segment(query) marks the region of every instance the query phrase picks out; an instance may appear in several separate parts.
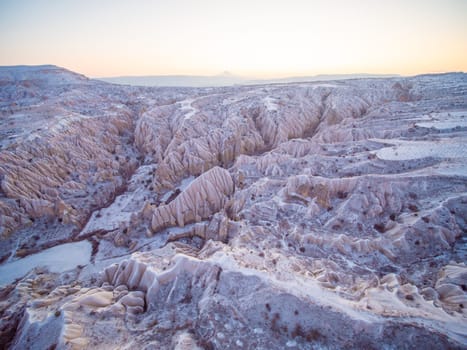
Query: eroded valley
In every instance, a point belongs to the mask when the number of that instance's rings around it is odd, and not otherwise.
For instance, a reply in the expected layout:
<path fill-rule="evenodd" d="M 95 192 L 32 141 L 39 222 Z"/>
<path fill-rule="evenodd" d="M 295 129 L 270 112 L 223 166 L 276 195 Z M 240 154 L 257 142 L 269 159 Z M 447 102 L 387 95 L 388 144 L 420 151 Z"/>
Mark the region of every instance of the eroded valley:
<path fill-rule="evenodd" d="M 203 88 L 157 88 L 111 85 L 52 66 L 31 67 L 0 68 L 0 260 L 0 346 L 16 349 L 35 348 L 96 349 L 218 349 L 465 348 L 467 344 L 467 265 L 467 75 L 460 73 L 397 78 Z"/>

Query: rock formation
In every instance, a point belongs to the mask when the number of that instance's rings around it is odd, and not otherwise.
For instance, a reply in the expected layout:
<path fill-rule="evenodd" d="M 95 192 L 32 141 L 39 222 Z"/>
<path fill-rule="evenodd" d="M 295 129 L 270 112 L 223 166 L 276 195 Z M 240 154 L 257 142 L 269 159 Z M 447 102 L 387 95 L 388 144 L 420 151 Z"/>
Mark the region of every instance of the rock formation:
<path fill-rule="evenodd" d="M 99 82 L 54 66 L 0 68 L 0 270 L 9 272 L 21 263 L 29 272 L 12 282 L 0 285 L 0 347 L 15 349 L 33 348 L 88 349 L 111 348 L 174 349 L 228 349 L 407 348 L 461 349 L 467 347 L 466 292 L 467 173 L 465 147 L 467 140 L 467 77 L 464 73 L 413 77 L 207 88 L 159 88 L 120 86 Z M 63 243 L 85 241 L 90 260 L 67 271 L 51 268 L 72 256 L 51 256 L 52 246 L 68 249 Z M 28 266 L 28 261 L 41 261 L 41 266 Z"/>
<path fill-rule="evenodd" d="M 222 168 L 216 166 L 204 173 L 192 182 L 183 192 L 167 205 L 161 205 L 156 208 L 153 213 L 151 227 L 152 231 L 156 232 L 163 228 L 176 225 L 183 228 L 186 223 L 200 222 L 203 219 L 207 219 L 213 214 L 217 212 L 225 206 L 229 195 L 233 193 L 234 189 L 234 185 L 229 172 Z"/>

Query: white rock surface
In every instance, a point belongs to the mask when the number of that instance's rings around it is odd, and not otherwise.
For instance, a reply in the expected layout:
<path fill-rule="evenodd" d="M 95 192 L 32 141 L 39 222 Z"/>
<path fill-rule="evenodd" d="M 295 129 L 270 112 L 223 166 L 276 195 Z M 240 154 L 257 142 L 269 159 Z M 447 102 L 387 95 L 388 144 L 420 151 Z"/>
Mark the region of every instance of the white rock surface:
<path fill-rule="evenodd" d="M 467 175 L 466 144 L 467 76 L 463 73 L 396 78 L 205 88 L 141 88 L 101 83 L 53 66 L 0 68 L 0 281 L 0 347 L 98 349 L 121 348 L 150 349 L 274 349 L 407 348 L 462 349 L 467 347 L 466 290 Z"/>
<path fill-rule="evenodd" d="M 0 286 L 4 286 L 25 275 L 32 269 L 38 267 L 45 267 L 51 272 L 55 273 L 67 271 L 75 268 L 79 265 L 85 265 L 89 263 L 92 249 L 91 244 L 87 241 L 72 243 L 68 243 L 56 246 L 14 261 L 0 265 Z"/>

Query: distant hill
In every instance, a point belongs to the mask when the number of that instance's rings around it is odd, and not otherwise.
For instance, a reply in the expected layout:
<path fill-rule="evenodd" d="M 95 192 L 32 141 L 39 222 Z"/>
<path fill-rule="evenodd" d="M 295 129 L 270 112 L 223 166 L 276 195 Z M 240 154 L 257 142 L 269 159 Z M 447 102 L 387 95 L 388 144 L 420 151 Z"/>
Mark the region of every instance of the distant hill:
<path fill-rule="evenodd" d="M 399 75 L 363 74 L 351 74 L 329 75 L 300 76 L 272 79 L 258 79 L 246 78 L 226 73 L 218 75 L 212 76 L 178 75 L 135 76 L 107 77 L 94 79 L 116 84 L 143 86 L 164 86 L 171 87 L 175 86 L 180 87 L 213 87 L 237 85 L 247 85 L 296 82 L 319 81 L 341 80 L 348 79 L 371 78 L 381 78 L 396 77 Z"/>
<path fill-rule="evenodd" d="M 209 76 L 181 75 L 169 75 L 147 76 L 122 76 L 118 77 L 96 78 L 94 79 L 116 84 L 144 86 L 153 86 L 176 87 L 210 87 L 229 86 L 239 84 L 244 84 L 246 80 L 239 77 L 228 74 L 221 74 L 223 75 Z"/>
<path fill-rule="evenodd" d="M 14 66 L 0 66 L 0 82 L 3 84 L 15 82 L 28 81 L 35 84 L 57 85 L 64 84 L 71 84 L 78 83 L 76 84 L 90 83 L 90 79 L 81 74 L 76 73 L 64 68 L 53 65 L 18 65 Z"/>
<path fill-rule="evenodd" d="M 92 79 L 109 83 L 124 85 L 143 86 L 174 87 L 217 87 L 237 85 L 250 85 L 301 82 L 326 81 L 350 79 L 373 78 L 381 78 L 396 77 L 399 75 L 361 74 L 316 75 L 314 76 L 300 76 L 270 79 L 257 79 L 238 76 L 224 71 L 222 74 L 210 76 L 194 75 L 165 75 L 143 76 L 128 76 L 96 78 Z M 25 65 L 21 66 L 0 66 L 0 80 L 5 82 L 10 81 L 16 81 L 29 80 L 37 83 L 40 81 L 51 84 L 87 83 L 91 81 L 83 75 L 75 73 L 64 68 L 52 65 L 46 65 L 28 66 Z"/>
<path fill-rule="evenodd" d="M 304 82 L 317 81 L 331 81 L 336 80 L 357 79 L 380 78 L 386 78 L 397 77 L 400 75 L 390 74 L 374 74 L 360 73 L 358 74 L 325 74 L 310 76 L 298 76 L 282 78 L 272 79 L 264 79 L 252 80 L 247 83 L 252 84 L 259 84 L 282 83 Z"/>

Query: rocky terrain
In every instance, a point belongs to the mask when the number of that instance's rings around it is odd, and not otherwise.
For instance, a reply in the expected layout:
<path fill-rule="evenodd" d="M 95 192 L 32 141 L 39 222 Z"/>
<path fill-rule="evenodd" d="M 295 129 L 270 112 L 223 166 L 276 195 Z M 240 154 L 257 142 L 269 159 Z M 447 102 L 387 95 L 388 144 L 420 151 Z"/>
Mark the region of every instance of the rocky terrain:
<path fill-rule="evenodd" d="M 388 349 L 463 349 L 467 348 L 467 118 L 467 75 L 462 73 L 396 78 L 204 88 L 161 88 L 122 86 L 96 81 L 54 66 L 20 67 L 0 67 L 0 348 L 23 349 Z"/>

